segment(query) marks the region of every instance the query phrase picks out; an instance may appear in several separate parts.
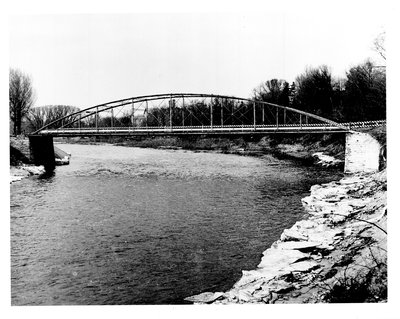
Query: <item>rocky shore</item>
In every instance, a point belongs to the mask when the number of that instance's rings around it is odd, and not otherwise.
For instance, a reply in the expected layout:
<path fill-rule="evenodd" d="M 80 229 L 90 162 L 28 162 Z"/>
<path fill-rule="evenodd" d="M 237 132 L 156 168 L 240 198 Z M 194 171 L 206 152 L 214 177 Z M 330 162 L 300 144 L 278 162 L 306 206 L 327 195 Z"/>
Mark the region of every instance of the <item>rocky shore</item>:
<path fill-rule="evenodd" d="M 386 229 L 387 213 L 386 190 L 386 169 L 378 173 L 350 175 L 340 180 L 325 184 L 311 186 L 310 196 L 303 198 L 302 203 L 309 217 L 296 223 L 289 229 L 284 230 L 279 240 L 273 243 L 271 247 L 264 251 L 261 261 L 255 270 L 244 271 L 240 280 L 228 292 L 206 292 L 184 299 L 197 304 L 272 303 L 312 303 L 335 302 L 385 302 L 387 298 L 387 253 L 386 248 L 387 238 Z"/>
<path fill-rule="evenodd" d="M 44 166 L 39 166 L 27 165 L 23 164 L 19 166 L 14 166 L 10 167 L 10 183 L 14 182 L 19 181 L 24 178 L 34 175 L 40 175 L 45 173 L 45 169 Z"/>

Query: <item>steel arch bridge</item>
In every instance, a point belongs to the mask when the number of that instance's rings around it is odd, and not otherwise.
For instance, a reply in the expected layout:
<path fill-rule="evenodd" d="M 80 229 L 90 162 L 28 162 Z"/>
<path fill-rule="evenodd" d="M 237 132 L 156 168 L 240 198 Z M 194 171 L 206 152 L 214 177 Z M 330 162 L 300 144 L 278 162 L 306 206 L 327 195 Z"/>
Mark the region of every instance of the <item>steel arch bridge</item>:
<path fill-rule="evenodd" d="M 285 133 L 346 133 L 357 127 L 381 125 L 383 121 L 348 123 L 338 123 L 311 113 L 284 106 L 266 102 L 231 96 L 208 94 L 182 93 L 169 93 L 131 97 L 97 105 L 81 110 L 58 119 L 35 131 L 32 135 L 69 137 L 84 136 L 111 136 L 200 135 L 221 135 Z"/>

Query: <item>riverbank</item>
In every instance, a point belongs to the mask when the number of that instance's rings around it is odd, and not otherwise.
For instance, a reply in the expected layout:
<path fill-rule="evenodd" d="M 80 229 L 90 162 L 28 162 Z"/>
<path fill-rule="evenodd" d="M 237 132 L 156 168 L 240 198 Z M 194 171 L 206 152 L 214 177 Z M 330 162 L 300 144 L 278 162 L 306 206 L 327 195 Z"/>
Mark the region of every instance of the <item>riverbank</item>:
<path fill-rule="evenodd" d="M 10 183 L 16 182 L 33 175 L 39 175 L 45 173 L 44 166 L 34 166 L 31 161 L 30 158 L 29 142 L 27 138 L 23 137 L 10 137 Z"/>
<path fill-rule="evenodd" d="M 219 304 L 248 303 L 299 303 L 352 302 L 387 302 L 387 236 L 386 232 L 387 216 L 386 189 L 387 185 L 386 170 L 372 174 L 358 174 L 346 177 L 336 182 L 311 186 L 311 195 L 302 199 L 303 205 L 309 217 L 296 223 L 289 229 L 284 230 L 279 240 L 273 243 L 271 247 L 264 251 L 261 261 L 256 270 L 243 271 L 241 279 L 227 292 L 205 292 L 185 299 L 196 304 L 212 303 Z"/>
<path fill-rule="evenodd" d="M 24 165 L 15 166 L 11 166 L 10 169 L 10 183 L 11 183 L 22 180 L 24 178 L 34 175 L 38 175 L 45 174 L 45 170 L 44 166 L 40 166 L 26 165 L 22 164 Z"/>
<path fill-rule="evenodd" d="M 45 173 L 44 166 L 35 166 L 31 159 L 29 145 L 29 139 L 23 136 L 17 137 L 10 137 L 10 183 L 12 183 L 33 175 L 40 175 Z M 71 154 L 69 154 L 54 146 L 55 159 L 56 165 L 65 165 L 69 164 Z"/>

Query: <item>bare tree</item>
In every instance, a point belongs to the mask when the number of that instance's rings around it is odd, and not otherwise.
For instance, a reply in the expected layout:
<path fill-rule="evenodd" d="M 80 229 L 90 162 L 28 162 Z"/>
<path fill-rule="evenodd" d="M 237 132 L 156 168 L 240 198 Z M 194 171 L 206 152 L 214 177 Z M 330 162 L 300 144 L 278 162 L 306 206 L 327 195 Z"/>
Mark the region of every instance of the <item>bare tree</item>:
<path fill-rule="evenodd" d="M 43 107 L 36 107 L 30 109 L 28 114 L 27 115 L 27 119 L 29 123 L 30 128 L 33 132 L 45 125 L 47 117 L 46 114 L 47 113 L 45 108 Z"/>
<path fill-rule="evenodd" d="M 380 120 L 386 118 L 386 72 L 384 68 L 378 68 L 369 60 L 359 65 L 353 67 L 346 73 L 347 79 L 345 86 L 345 104 L 344 113 L 347 121 L 365 120 Z"/>
<path fill-rule="evenodd" d="M 47 122 L 46 124 L 61 118 L 68 116 L 80 110 L 79 109 L 79 108 L 73 106 L 65 105 L 52 105 L 46 107 L 47 109 Z M 69 120 L 69 121 L 73 121 L 78 118 L 76 117 L 78 116 L 71 116 Z"/>
<path fill-rule="evenodd" d="M 296 77 L 296 94 L 294 98 L 294 107 L 319 115 L 327 117 L 331 117 L 333 108 L 333 88 L 331 72 L 328 66 L 322 65 L 315 68 L 310 67 L 306 68 L 305 72 Z"/>
<path fill-rule="evenodd" d="M 386 56 L 385 41 L 385 32 L 381 32 L 376 38 L 373 43 L 375 51 L 385 60 L 386 60 Z"/>
<path fill-rule="evenodd" d="M 30 77 L 19 70 L 11 68 L 9 72 L 9 96 L 10 118 L 13 123 L 13 132 L 15 136 L 21 134 L 21 126 L 23 117 L 27 114 L 34 102 L 34 91 L 32 85 L 32 81 Z"/>
<path fill-rule="evenodd" d="M 65 105 L 49 105 L 46 106 L 31 108 L 28 114 L 27 113 L 27 118 L 33 131 L 37 130 L 46 125 L 52 122 L 79 111 L 79 108 L 71 106 Z M 72 122 L 78 118 L 78 115 L 72 115 L 67 122 Z M 61 125 L 61 123 L 55 123 L 55 128 L 57 125 Z"/>
<path fill-rule="evenodd" d="M 276 103 L 283 105 L 289 105 L 289 84 L 284 80 L 272 79 L 267 81 L 260 84 L 260 85 L 253 89 L 253 99 L 267 102 Z"/>

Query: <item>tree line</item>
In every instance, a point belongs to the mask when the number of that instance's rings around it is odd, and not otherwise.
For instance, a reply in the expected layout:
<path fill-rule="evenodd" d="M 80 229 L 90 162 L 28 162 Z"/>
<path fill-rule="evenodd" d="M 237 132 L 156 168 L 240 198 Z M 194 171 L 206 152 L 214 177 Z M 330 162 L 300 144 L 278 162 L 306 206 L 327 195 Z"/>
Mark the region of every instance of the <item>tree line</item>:
<path fill-rule="evenodd" d="M 250 100 L 267 102 L 284 106 L 288 106 L 339 122 L 367 121 L 372 120 L 381 120 L 386 118 L 386 70 L 370 61 L 366 61 L 347 70 L 345 78 L 333 78 L 330 69 L 325 65 L 313 68 L 307 68 L 305 72 L 296 77 L 295 81 L 291 84 L 281 79 L 272 79 L 262 83 L 253 90 Z M 185 105 L 185 109 L 179 108 L 174 105 L 161 107 L 150 109 L 147 121 L 149 126 L 189 125 L 210 125 L 211 105 L 212 105 L 212 125 L 232 125 L 251 124 L 254 118 L 253 109 L 253 102 L 240 102 L 229 99 L 212 99 L 208 103 L 201 101 L 192 101 Z M 256 124 L 270 124 L 275 122 L 274 116 L 267 118 L 262 118 L 261 111 L 256 110 Z M 185 123 L 183 118 L 187 118 Z"/>
<path fill-rule="evenodd" d="M 377 66 L 369 60 L 349 69 L 346 73 L 346 78 L 338 79 L 334 79 L 328 67 L 324 65 L 314 68 L 307 68 L 305 72 L 296 77 L 295 81 L 290 86 L 288 81 L 273 79 L 259 85 L 253 92 L 253 99 L 288 106 L 324 117 L 339 122 L 376 120 L 386 119 L 386 72 L 385 68 Z"/>
<path fill-rule="evenodd" d="M 349 68 L 345 78 L 333 78 L 329 67 L 325 65 L 307 69 L 297 77 L 291 85 L 284 79 L 270 79 L 255 87 L 250 98 L 255 101 L 262 101 L 291 107 L 318 115 L 339 122 L 377 120 L 386 119 L 386 68 L 375 65 L 371 60 Z M 231 99 L 222 100 L 215 98 L 207 102 L 192 100 L 187 102 L 184 109 L 177 107 L 176 104 L 149 109 L 146 116 L 134 119 L 131 115 L 125 114 L 117 120 L 105 115 L 97 119 L 99 127 L 104 126 L 111 126 L 111 121 L 118 121 L 115 126 L 128 126 L 132 125 L 143 126 L 159 126 L 180 125 L 184 124 L 188 126 L 210 125 L 210 107 L 212 103 L 213 125 L 233 125 L 250 124 L 253 120 L 253 102 L 236 101 Z M 10 69 L 9 101 L 10 105 L 10 118 L 14 135 L 20 135 L 22 125 L 26 133 L 32 132 L 57 119 L 79 111 L 77 107 L 65 105 L 52 105 L 32 108 L 35 97 L 31 77 L 16 69 Z M 81 121 L 78 125 L 85 126 L 94 126 L 96 117 L 90 116 Z M 261 118 L 261 114 L 257 111 L 256 116 L 257 123 L 270 124 L 268 119 Z"/>

